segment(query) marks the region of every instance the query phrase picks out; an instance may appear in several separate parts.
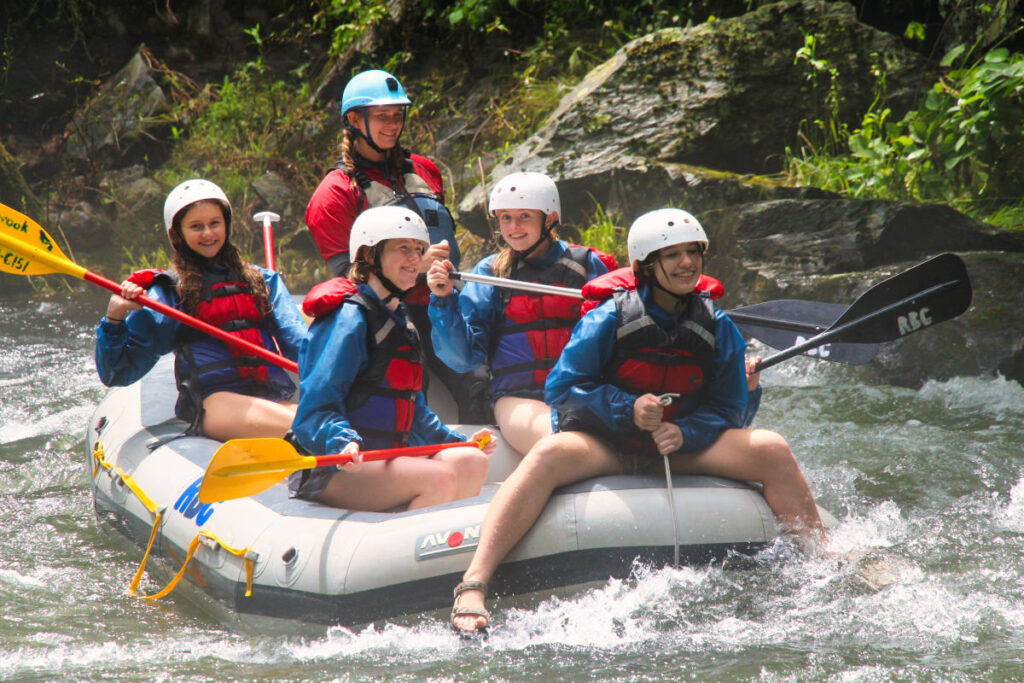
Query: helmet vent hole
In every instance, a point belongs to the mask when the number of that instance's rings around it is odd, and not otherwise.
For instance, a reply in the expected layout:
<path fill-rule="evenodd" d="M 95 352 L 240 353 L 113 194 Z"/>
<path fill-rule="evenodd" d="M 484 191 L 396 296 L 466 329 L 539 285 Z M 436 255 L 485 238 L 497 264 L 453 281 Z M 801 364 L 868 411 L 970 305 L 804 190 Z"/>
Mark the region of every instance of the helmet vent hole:
<path fill-rule="evenodd" d="M 390 77 L 385 80 L 387 87 L 389 91 L 396 92 L 399 86 L 398 81 L 394 78 Z"/>

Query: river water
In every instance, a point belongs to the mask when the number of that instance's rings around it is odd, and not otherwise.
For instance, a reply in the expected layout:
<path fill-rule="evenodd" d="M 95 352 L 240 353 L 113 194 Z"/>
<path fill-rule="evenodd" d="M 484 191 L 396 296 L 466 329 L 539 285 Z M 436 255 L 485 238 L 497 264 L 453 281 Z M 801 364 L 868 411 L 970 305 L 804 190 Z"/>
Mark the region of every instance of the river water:
<path fill-rule="evenodd" d="M 833 550 L 885 552 L 899 571 L 899 582 L 873 594 L 856 586 L 849 566 L 832 559 L 805 561 L 783 543 L 755 559 L 708 567 L 652 570 L 638 567 L 634 577 L 542 599 L 501 601 L 488 641 L 462 642 L 436 613 L 353 629 L 297 626 L 285 632 L 259 632 L 209 608 L 200 593 L 183 586 L 161 605 L 144 602 L 125 594 L 141 553 L 115 532 L 96 524 L 86 473 L 85 427 L 103 391 L 92 365 L 93 328 L 105 297 L 80 293 L 44 303 L 28 298 L 0 300 L 0 673 L 0 681 L 149 680 L 467 680 L 924 681 L 1024 680 L 1024 387 L 995 378 L 964 378 L 928 383 L 918 390 L 862 384 L 855 370 L 798 359 L 765 372 L 766 395 L 756 424 L 783 432 L 797 453 L 819 502 L 840 520 L 832 535 Z"/>

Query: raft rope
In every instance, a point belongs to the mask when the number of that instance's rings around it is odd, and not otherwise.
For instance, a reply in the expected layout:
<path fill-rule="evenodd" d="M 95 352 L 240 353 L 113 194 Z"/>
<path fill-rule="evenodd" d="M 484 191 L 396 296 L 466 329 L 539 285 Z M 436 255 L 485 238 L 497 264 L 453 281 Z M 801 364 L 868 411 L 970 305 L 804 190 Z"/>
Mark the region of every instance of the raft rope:
<path fill-rule="evenodd" d="M 669 505 L 673 528 L 674 540 L 674 567 L 679 569 L 680 563 L 679 535 L 674 496 L 674 489 L 671 474 L 670 463 L 668 455 L 663 455 Z"/>
<path fill-rule="evenodd" d="M 159 508 L 133 477 L 105 459 L 105 453 L 101 442 L 97 440 L 92 454 L 94 462 L 93 477 L 97 475 L 101 466 L 107 470 L 109 476 L 122 482 L 154 516 L 154 521 L 143 557 L 127 592 L 132 595 L 136 595 L 154 543 L 162 522 L 165 508 Z M 151 600 L 161 599 L 170 593 L 176 586 L 182 577 L 200 542 L 215 549 L 219 547 L 236 556 L 243 558 L 246 576 L 246 588 L 245 597 L 251 597 L 255 561 L 259 559 L 258 553 L 250 548 L 233 548 L 209 531 L 201 530 L 191 542 L 185 560 L 180 569 L 167 586 L 156 594 L 141 597 Z"/>

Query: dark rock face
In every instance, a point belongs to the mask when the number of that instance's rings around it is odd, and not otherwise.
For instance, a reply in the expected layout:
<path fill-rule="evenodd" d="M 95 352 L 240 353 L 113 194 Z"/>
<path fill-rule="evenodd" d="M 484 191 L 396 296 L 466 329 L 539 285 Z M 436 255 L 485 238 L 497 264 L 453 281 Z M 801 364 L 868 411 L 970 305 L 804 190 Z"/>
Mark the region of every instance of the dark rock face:
<path fill-rule="evenodd" d="M 168 106 L 166 96 L 152 76 L 145 55 L 139 51 L 125 67 L 106 82 L 96 97 L 77 113 L 68 127 L 65 148 L 68 157 L 78 161 L 107 168 L 117 168 L 133 161 L 147 151 L 153 138 L 151 134 L 154 128 L 163 125 L 156 116 Z"/>

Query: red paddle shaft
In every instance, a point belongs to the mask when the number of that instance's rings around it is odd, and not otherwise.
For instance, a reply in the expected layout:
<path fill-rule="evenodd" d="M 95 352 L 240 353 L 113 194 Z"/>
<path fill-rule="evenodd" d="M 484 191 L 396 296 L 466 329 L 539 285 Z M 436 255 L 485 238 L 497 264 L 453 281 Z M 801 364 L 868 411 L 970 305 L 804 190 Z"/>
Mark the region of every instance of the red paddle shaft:
<path fill-rule="evenodd" d="M 298 369 L 297 363 L 257 345 L 238 338 L 216 327 L 202 321 L 179 310 L 143 295 L 133 300 L 139 303 L 181 323 L 191 326 L 228 344 L 292 372 L 297 373 Z M 84 271 L 83 279 L 106 289 L 120 296 L 121 289 L 120 285 L 90 271 Z"/>

